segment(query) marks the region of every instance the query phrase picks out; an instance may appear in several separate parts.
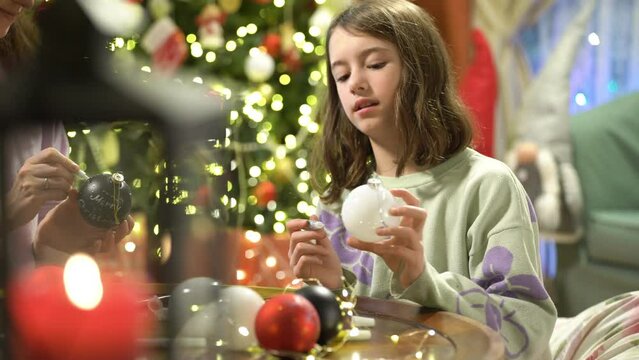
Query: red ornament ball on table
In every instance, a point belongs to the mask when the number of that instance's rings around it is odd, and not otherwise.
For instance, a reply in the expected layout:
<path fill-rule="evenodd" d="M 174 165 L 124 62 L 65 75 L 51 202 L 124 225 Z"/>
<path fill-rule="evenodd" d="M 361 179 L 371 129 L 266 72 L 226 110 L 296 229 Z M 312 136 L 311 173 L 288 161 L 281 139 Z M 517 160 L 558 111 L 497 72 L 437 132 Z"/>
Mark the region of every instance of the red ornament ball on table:
<path fill-rule="evenodd" d="M 294 294 L 282 294 L 271 298 L 260 308 L 256 316 L 255 325 L 256 336 L 261 347 L 274 351 L 306 353 L 314 347 L 320 335 L 320 321 L 318 313 L 310 301 L 300 295 Z"/>

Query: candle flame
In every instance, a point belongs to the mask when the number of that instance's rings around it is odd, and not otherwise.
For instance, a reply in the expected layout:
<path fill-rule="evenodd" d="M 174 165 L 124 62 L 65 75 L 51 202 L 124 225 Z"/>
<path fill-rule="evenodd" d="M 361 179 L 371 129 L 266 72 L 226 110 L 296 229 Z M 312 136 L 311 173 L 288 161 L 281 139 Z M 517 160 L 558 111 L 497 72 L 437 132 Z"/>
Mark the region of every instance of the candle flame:
<path fill-rule="evenodd" d="M 66 294 L 72 304 L 77 307 L 83 310 L 91 310 L 97 307 L 101 302 L 103 295 L 103 285 L 101 280 L 99 267 L 95 261 L 88 255 L 79 253 L 71 256 L 67 261 L 64 268 L 63 278 Z"/>

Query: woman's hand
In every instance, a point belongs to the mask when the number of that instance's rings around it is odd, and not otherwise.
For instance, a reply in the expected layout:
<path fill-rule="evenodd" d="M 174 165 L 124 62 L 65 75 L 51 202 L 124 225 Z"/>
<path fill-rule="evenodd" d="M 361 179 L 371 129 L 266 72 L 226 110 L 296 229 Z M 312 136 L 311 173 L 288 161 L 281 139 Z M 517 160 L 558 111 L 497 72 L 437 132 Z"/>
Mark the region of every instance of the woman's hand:
<path fill-rule="evenodd" d="M 337 289 L 342 287 L 342 274 L 341 263 L 338 256 L 331 243 L 324 229 L 316 230 L 312 230 L 308 228 L 308 220 L 302 219 L 291 219 L 286 225 L 290 235 L 290 239 L 288 255 L 293 272 L 296 277 L 304 279 L 316 279 L 324 286 L 330 289 Z M 317 220 L 317 216 L 312 216 L 310 220 Z"/>
<path fill-rule="evenodd" d="M 6 206 L 8 230 L 12 230 L 29 222 L 35 217 L 47 201 L 61 201 L 67 198 L 68 193 L 72 186 L 75 174 L 80 170 L 79 166 L 54 148 L 47 148 L 26 160 L 18 173 L 6 198 Z"/>
<path fill-rule="evenodd" d="M 398 276 L 401 284 L 404 288 L 408 287 L 421 275 L 425 268 L 424 252 L 422 241 L 422 235 L 427 213 L 420 205 L 419 200 L 406 190 L 400 189 L 390 190 L 393 195 L 403 199 L 406 205 L 390 209 L 389 213 L 394 216 L 403 216 L 400 225 L 396 227 L 380 228 L 376 231 L 379 236 L 390 236 L 390 239 L 374 243 L 364 242 L 352 237 L 347 240 L 347 244 L 354 248 L 374 253 L 381 257 L 389 268 Z"/>
<path fill-rule="evenodd" d="M 37 230 L 34 246 L 37 256 L 44 245 L 68 254 L 83 252 L 93 255 L 100 253 L 111 252 L 122 239 L 131 232 L 134 224 L 133 218 L 129 216 L 117 226 L 109 229 L 98 228 L 87 223 L 81 215 L 78 203 L 78 194 L 76 190 L 71 190 L 67 198 L 50 211 L 40 223 Z"/>

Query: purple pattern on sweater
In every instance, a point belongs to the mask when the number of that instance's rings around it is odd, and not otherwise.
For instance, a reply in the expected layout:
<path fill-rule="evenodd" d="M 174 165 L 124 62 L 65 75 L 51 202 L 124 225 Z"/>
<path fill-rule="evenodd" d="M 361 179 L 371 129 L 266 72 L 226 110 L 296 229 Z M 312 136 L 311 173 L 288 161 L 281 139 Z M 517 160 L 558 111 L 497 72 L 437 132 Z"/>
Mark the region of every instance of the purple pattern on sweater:
<path fill-rule="evenodd" d="M 325 225 L 332 244 L 338 255 L 343 266 L 353 272 L 358 281 L 370 286 L 372 282 L 372 276 L 374 260 L 370 253 L 355 249 L 346 244 L 346 239 L 350 236 L 344 227 L 341 218 L 328 211 L 322 210 L 319 215 L 319 219 Z"/>
<path fill-rule="evenodd" d="M 503 246 L 496 246 L 487 251 L 482 266 L 483 278 L 473 279 L 482 289 L 476 288 L 465 290 L 459 293 L 457 299 L 457 312 L 463 315 L 462 304 L 475 308 L 484 308 L 485 323 L 490 327 L 504 336 L 507 346 L 506 350 L 510 359 L 522 354 L 529 346 L 530 340 L 527 330 L 515 319 L 516 311 L 507 312 L 504 308 L 506 298 L 531 298 L 537 300 L 544 300 L 548 298 L 548 294 L 537 276 L 529 274 L 524 274 L 509 276 L 514 258 L 512 252 Z M 490 296 L 491 294 L 503 296 L 498 305 Z M 511 334 L 511 338 L 507 338 L 504 334 Z"/>

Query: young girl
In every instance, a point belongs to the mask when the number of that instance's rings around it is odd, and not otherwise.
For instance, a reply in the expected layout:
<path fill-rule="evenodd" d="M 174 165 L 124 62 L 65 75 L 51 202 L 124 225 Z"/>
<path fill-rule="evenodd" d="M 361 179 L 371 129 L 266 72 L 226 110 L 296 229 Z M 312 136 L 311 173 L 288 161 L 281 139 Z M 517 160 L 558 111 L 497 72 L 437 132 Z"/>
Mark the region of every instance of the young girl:
<path fill-rule="evenodd" d="M 556 309 L 542 284 L 535 213 L 521 185 L 506 165 L 468 148 L 472 137 L 471 125 L 457 97 L 445 47 L 431 18 L 412 2 L 396 0 L 357 1 L 333 20 L 327 35 L 328 94 L 320 119 L 323 123 L 323 136 L 318 148 L 321 160 L 313 178 L 322 180 L 326 171 L 332 181 L 319 189 L 323 195 L 318 217 L 326 226 L 321 230 L 308 230 L 306 219 L 293 219 L 286 224 L 291 235 L 289 255 L 294 274 L 301 278 L 316 278 L 329 288 L 342 288 L 342 275 L 355 287 L 355 294 L 381 298 L 402 299 L 468 316 L 493 328 L 504 337 L 508 358 L 535 359 L 549 357 L 548 344 L 556 319 Z M 407 205 L 391 209 L 390 214 L 403 217 L 400 226 L 378 229 L 377 234 L 391 238 L 377 243 L 367 243 L 348 236 L 340 218 L 341 204 L 350 190 L 365 183 L 372 176 L 377 176 L 394 195 L 404 200 Z"/>

